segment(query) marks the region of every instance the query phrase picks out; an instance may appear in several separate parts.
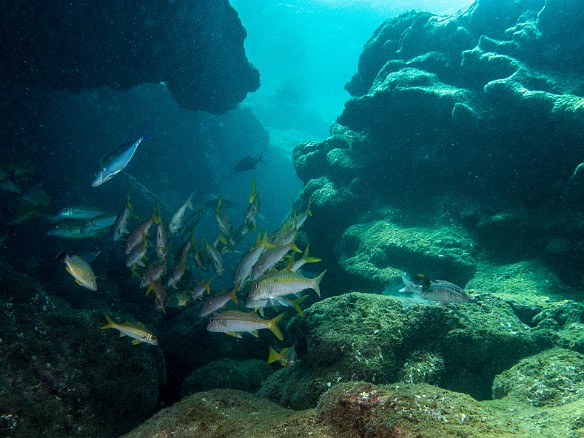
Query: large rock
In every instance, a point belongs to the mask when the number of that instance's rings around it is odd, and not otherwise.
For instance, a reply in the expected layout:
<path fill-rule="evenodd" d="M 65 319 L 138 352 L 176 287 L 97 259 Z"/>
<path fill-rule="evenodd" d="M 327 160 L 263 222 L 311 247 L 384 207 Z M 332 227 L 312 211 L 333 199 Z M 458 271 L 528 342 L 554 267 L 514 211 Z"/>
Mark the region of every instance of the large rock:
<path fill-rule="evenodd" d="M 133 346 L 128 338 L 119 338 L 116 330 L 103 331 L 99 329 L 105 322 L 102 312 L 73 309 L 60 299 L 49 296 L 37 281 L 25 275 L 16 273 L 6 266 L 1 266 L 0 272 L 3 288 L 0 298 L 3 316 L 0 320 L 0 358 L 0 396 L 2 403 L 0 435 L 18 437 L 42 436 L 51 437 L 76 436 L 111 437 L 125 432 L 150 416 L 157 407 L 160 383 L 164 383 L 164 366 L 162 354 L 158 348 L 148 345 Z M 124 320 L 112 314 L 117 321 Z"/>
<path fill-rule="evenodd" d="M 7 85 L 36 86 L 46 89 L 65 89 L 77 91 L 83 88 L 106 86 L 116 89 L 125 89 L 147 82 L 164 82 L 180 107 L 192 110 L 202 110 L 219 113 L 235 107 L 246 95 L 259 87 L 259 73 L 247 60 L 243 45 L 246 33 L 236 13 L 227 0 L 209 2 L 192 0 L 178 2 L 166 1 L 145 3 L 134 0 L 54 3 L 49 9 L 42 1 L 28 0 L 3 6 L 0 18 L 4 30 L 2 48 L 0 52 L 4 61 L 0 69 Z"/>
<path fill-rule="evenodd" d="M 485 295 L 476 296 L 471 302 L 457 305 L 417 305 L 405 308 L 399 300 L 384 296 L 356 293 L 350 293 L 317 302 L 307 310 L 305 318 L 294 318 L 287 331 L 299 339 L 296 348 L 301 360 L 293 366 L 276 372 L 265 383 L 259 393 L 283 405 L 298 409 L 304 409 L 315 405 L 320 395 L 333 385 L 346 381 L 363 380 L 375 383 L 390 383 L 400 381 L 411 383 L 434 383 L 444 388 L 466 393 L 478 399 L 491 398 L 491 385 L 495 376 L 514 365 L 519 359 L 539 352 L 554 345 L 565 344 L 556 334 L 544 327 L 531 328 L 518 317 L 513 307 L 501 300 Z"/>
<path fill-rule="evenodd" d="M 584 12 L 582 5 L 560 0 L 545 2 L 541 0 L 479 0 L 466 10 L 449 17 L 438 17 L 422 12 L 410 12 L 386 21 L 374 33 L 363 49 L 357 72 L 346 87 L 352 95 L 327 140 L 298 146 L 293 153 L 298 175 L 306 185 L 300 197 L 305 206 L 310 198 L 320 201 L 319 210 L 305 230 L 311 245 L 319 247 L 319 254 L 334 254 L 325 261 L 330 279 L 341 285 L 340 291 L 376 289 L 412 261 L 411 257 L 396 257 L 397 262 L 386 263 L 393 251 L 381 242 L 370 245 L 346 244 L 359 225 L 379 220 L 377 212 L 390 211 L 401 227 L 393 227 L 395 247 L 402 240 L 401 255 L 418 253 L 429 233 L 414 238 L 414 229 L 453 230 L 453 236 L 462 234 L 480 263 L 507 264 L 540 257 L 561 283 L 561 291 L 583 286 L 584 282 L 578 273 L 584 257 L 577 241 L 583 222 L 580 214 L 584 190 L 581 167 L 584 150 L 584 81 L 574 72 L 584 68 L 581 57 L 571 56 L 571 61 L 558 61 L 582 50 L 576 24 Z M 437 275 L 454 274 L 458 281 L 468 281 L 475 270 L 441 266 Z M 423 260 L 414 270 L 437 269 L 436 264 Z M 410 239 L 399 239 L 405 227 L 413 228 Z"/>

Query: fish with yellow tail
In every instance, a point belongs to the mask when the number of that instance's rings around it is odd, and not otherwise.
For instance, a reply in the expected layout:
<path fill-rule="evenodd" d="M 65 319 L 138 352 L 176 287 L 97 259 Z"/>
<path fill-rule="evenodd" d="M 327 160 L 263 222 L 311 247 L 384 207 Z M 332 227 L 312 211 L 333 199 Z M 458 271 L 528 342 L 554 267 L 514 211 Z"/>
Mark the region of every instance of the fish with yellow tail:
<path fill-rule="evenodd" d="M 249 333 L 257 337 L 258 330 L 265 329 L 269 329 L 281 342 L 284 338 L 283 335 L 277 324 L 285 317 L 283 313 L 270 320 L 264 319 L 260 317 L 254 312 L 245 312 L 237 310 L 230 310 L 215 314 L 209 322 L 207 328 L 208 331 L 226 333 L 226 334 L 240 338 L 242 333 Z"/>
<path fill-rule="evenodd" d="M 101 327 L 102 330 L 114 328 L 120 332 L 120 337 L 127 336 L 133 339 L 132 344 L 136 345 L 142 343 L 142 342 L 153 345 L 159 345 L 158 341 L 154 334 L 147 329 L 142 323 L 138 322 L 135 325 L 128 322 L 121 324 L 114 322 L 106 313 L 105 317 L 107 324 Z"/>
<path fill-rule="evenodd" d="M 296 353 L 294 347 L 287 348 L 283 348 L 278 352 L 270 346 L 269 351 L 269 355 L 267 361 L 268 364 L 271 364 L 275 362 L 279 362 L 283 366 L 291 366 L 295 363 L 297 358 Z"/>
<path fill-rule="evenodd" d="M 64 251 L 57 256 L 57 259 L 65 263 L 67 272 L 73 276 L 77 284 L 78 284 L 92 291 L 97 291 L 96 277 L 91 267 L 84 259 L 75 254 L 69 255 Z"/>
<path fill-rule="evenodd" d="M 266 276 L 254 283 L 251 288 L 247 298 L 246 307 L 250 308 L 263 307 L 279 302 L 282 297 L 293 294 L 297 294 L 306 289 L 313 289 L 320 298 L 320 283 L 327 270 L 323 271 L 320 275 L 315 278 L 307 278 L 297 272 L 292 272 L 287 270 L 283 270 Z"/>

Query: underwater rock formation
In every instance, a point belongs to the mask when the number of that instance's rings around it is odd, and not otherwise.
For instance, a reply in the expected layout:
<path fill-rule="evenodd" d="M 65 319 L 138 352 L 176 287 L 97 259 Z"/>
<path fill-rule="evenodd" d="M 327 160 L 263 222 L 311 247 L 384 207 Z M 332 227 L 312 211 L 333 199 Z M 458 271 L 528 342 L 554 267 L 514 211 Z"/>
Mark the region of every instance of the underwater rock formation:
<path fill-rule="evenodd" d="M 194 393 L 214 389 L 232 389 L 251 392 L 256 392 L 272 371 L 271 367 L 264 361 L 254 359 L 239 361 L 228 359 L 223 359 L 209 363 L 201 368 L 194 371 L 185 379 L 181 388 L 181 398 Z"/>
<path fill-rule="evenodd" d="M 35 0 L 4 3 L 0 16 L 3 32 L 3 42 L 0 54 L 4 60 L 0 69 L 6 85 L 16 85 L 46 89 L 65 89 L 75 91 L 103 86 L 124 90 L 142 83 L 153 82 L 164 82 L 178 105 L 182 108 L 220 113 L 233 108 L 244 99 L 247 93 L 255 91 L 259 86 L 259 73 L 247 60 L 243 45 L 246 33 L 235 11 L 226 0 L 207 2 L 192 0 L 176 2 L 166 1 L 142 3 L 134 0 L 116 1 L 58 2 L 47 8 L 45 3 Z"/>
<path fill-rule="evenodd" d="M 513 405 L 479 402 L 466 395 L 423 384 L 376 385 L 364 382 L 346 382 L 334 386 L 320 400 L 317 408 L 300 411 L 286 409 L 260 397 L 234 390 L 215 390 L 194 394 L 159 412 L 141 426 L 123 436 L 127 438 L 204 436 L 210 438 L 232 437 L 239 438 L 279 437 L 284 438 L 316 436 L 321 437 L 406 437 L 435 438 L 449 436 L 510 437 L 525 436 L 574 436 L 582 431 L 581 415 L 582 399 L 563 405 L 561 410 L 536 408 L 517 402 Z"/>
<path fill-rule="evenodd" d="M 289 410 L 265 399 L 242 391 L 217 389 L 188 396 L 172 406 L 160 411 L 142 425 L 122 437 L 127 438 L 140 438 L 169 436 L 186 438 L 198 436 L 209 438 L 231 437 L 236 438 L 283 437 L 281 438 L 315 436 L 332 436 L 333 431 L 328 424 L 317 424 L 313 410 L 301 412 Z"/>
<path fill-rule="evenodd" d="M 564 405 L 583 398 L 584 394 L 584 355 L 570 350 L 552 349 L 522 360 L 510 369 L 496 376 L 493 385 L 493 397 L 497 399 L 505 397 L 511 397 L 537 407 L 548 406 L 557 406 Z"/>
<path fill-rule="evenodd" d="M 495 376 L 514 365 L 518 360 L 556 345 L 567 346 L 567 342 L 546 324 L 540 326 L 530 320 L 528 325 L 516 314 L 513 307 L 503 301 L 488 295 L 479 295 L 468 303 L 446 306 L 417 306 L 405 307 L 395 298 L 354 292 L 316 302 L 307 310 L 305 318 L 294 318 L 287 330 L 299 340 L 295 348 L 301 360 L 292 366 L 276 372 L 269 377 L 259 393 L 285 406 L 300 410 L 314 406 L 321 394 L 340 382 L 362 380 L 374 383 L 432 383 L 444 388 L 466 393 L 478 399 L 490 399 L 491 385 Z"/>
<path fill-rule="evenodd" d="M 423 272 L 432 277 L 465 284 L 483 262 L 512 262 L 539 257 L 550 240 L 565 239 L 568 250 L 544 260 L 565 284 L 582 288 L 582 277 L 575 272 L 584 260 L 584 254 L 576 244 L 584 224 L 581 216 L 584 189 L 579 169 L 584 153 L 584 82 L 578 72 L 584 68 L 581 56 L 567 56 L 582 50 L 577 17 L 584 15 L 582 5 L 563 1 L 524 0 L 520 1 L 478 0 L 468 8 L 451 17 L 440 17 L 424 12 L 408 12 L 383 23 L 364 46 L 357 72 L 346 87 L 352 95 L 327 140 L 298 145 L 294 152 L 295 167 L 305 186 L 297 205 L 305 205 L 310 198 L 315 215 L 305 229 L 312 246 L 320 254 L 329 254 L 327 282 L 344 286 L 333 293 L 353 290 L 381 291 L 388 280 L 397 278 L 399 271 Z M 447 251 L 440 246 L 436 233 L 466 236 Z M 363 245 L 381 219 L 387 224 L 376 245 Z M 417 226 L 418 234 L 410 232 L 409 241 L 402 229 Z M 452 260 L 448 252 L 461 254 Z M 441 264 L 435 261 L 447 254 Z"/>
<path fill-rule="evenodd" d="M 162 354 L 154 348 L 133 346 L 127 338 L 121 339 L 114 333 L 98 329 L 105 323 L 102 312 L 74 309 L 61 299 L 48 295 L 40 284 L 33 278 L 16 272 L 2 263 L 0 267 L 0 279 L 3 285 L 0 303 L 2 309 L 0 351 L 0 397 L 2 401 L 0 416 L 0 435 L 17 437 L 42 436 L 51 437 L 76 436 L 108 437 L 117 436 L 140 423 L 154 412 L 158 403 L 159 385 L 165 380 Z"/>

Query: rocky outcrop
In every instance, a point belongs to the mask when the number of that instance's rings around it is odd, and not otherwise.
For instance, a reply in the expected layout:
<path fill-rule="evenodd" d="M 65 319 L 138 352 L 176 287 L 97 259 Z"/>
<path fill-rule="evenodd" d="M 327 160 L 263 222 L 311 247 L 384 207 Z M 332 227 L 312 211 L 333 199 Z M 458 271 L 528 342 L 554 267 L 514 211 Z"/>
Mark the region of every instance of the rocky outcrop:
<path fill-rule="evenodd" d="M 313 304 L 306 312 L 305 318 L 294 318 L 287 331 L 299 340 L 296 347 L 300 360 L 291 367 L 278 371 L 268 378 L 259 393 L 289 408 L 304 409 L 315 406 L 321 394 L 340 382 L 363 380 L 375 383 L 431 383 L 444 388 L 468 394 L 478 399 L 490 399 L 493 377 L 515 364 L 521 358 L 538 353 L 555 345 L 568 346 L 569 335 L 559 328 L 551 329 L 548 322 L 539 326 L 541 308 L 534 309 L 530 319 L 503 301 L 487 295 L 478 295 L 469 303 L 445 306 L 406 306 L 399 299 L 371 294 L 349 293 Z M 529 324 L 520 319 L 520 314 Z"/>
<path fill-rule="evenodd" d="M 3 5 L 0 15 L 3 43 L 0 52 L 3 62 L 0 68 L 5 86 L 16 85 L 46 89 L 65 89 L 75 91 L 103 86 L 124 90 L 142 83 L 153 82 L 164 82 L 178 105 L 182 108 L 220 113 L 233 108 L 259 86 L 259 73 L 247 60 L 243 45 L 246 33 L 235 11 L 226 0 L 207 2 L 192 0 L 176 2 L 166 1 L 144 3 L 133 0 L 54 3 L 49 7 L 37 0 L 28 0 Z"/>
<path fill-rule="evenodd" d="M 294 152 L 295 167 L 305 186 L 298 205 L 313 201 L 315 216 L 305 229 L 312 246 L 320 252 L 334 255 L 328 259 L 328 282 L 344 285 L 336 293 L 353 289 L 382 291 L 382 283 L 403 270 L 426 273 L 432 277 L 466 283 L 482 263 L 512 263 L 560 250 L 555 256 L 543 260 L 567 286 L 583 287 L 582 278 L 575 272 L 584 260 L 576 240 L 584 223 L 581 216 L 583 193 L 581 163 L 584 150 L 584 82 L 576 72 L 584 68 L 581 57 L 568 55 L 581 49 L 577 20 L 584 12 L 581 5 L 562 1 L 525 0 L 517 1 L 478 0 L 466 10 L 447 18 L 423 12 L 410 12 L 383 23 L 364 47 L 357 72 L 346 87 L 352 95 L 327 140 L 299 145 Z M 472 248 L 472 261 L 447 257 L 439 264 L 435 263 L 442 255 L 440 232 L 465 236 L 464 248 Z M 385 222 L 385 232 L 373 239 L 369 232 Z M 411 229 L 409 238 L 404 236 L 404 228 Z M 369 239 L 374 245 L 362 244 Z"/>
<path fill-rule="evenodd" d="M 42 435 L 47 437 L 80 436 L 107 437 L 118 436 L 148 418 L 157 408 L 160 384 L 165 382 L 164 360 L 159 349 L 148 345 L 133 346 L 128 338 L 121 339 L 115 330 L 103 331 L 99 329 L 105 322 L 102 312 L 74 309 L 61 299 L 48 295 L 40 284 L 32 278 L 15 272 L 3 264 L 0 268 L 0 276 L 3 286 L 0 302 L 2 317 L 0 321 L 0 396 L 2 400 L 0 415 L 0 436 L 26 437 Z"/>

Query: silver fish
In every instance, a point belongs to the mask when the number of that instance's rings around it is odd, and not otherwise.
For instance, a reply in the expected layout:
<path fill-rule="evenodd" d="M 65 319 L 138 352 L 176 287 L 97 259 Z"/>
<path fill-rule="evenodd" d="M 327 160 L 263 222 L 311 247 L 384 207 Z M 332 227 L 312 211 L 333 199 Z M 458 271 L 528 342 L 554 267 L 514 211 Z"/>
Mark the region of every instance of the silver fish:
<path fill-rule="evenodd" d="M 144 140 L 151 141 L 146 133 L 126 147 L 126 143 L 119 147 L 121 150 L 121 154 L 114 154 L 104 165 L 98 172 L 92 183 L 92 187 L 97 187 L 111 179 L 125 168 L 129 163 L 133 157 L 138 147 L 142 142 Z"/>
<path fill-rule="evenodd" d="M 115 222 L 117 216 L 101 216 L 90 220 L 81 227 L 80 232 L 83 234 L 88 233 L 95 232 L 111 227 Z"/>
<path fill-rule="evenodd" d="M 284 270 L 267 276 L 253 284 L 248 295 L 246 306 L 247 308 L 263 307 L 257 304 L 262 303 L 292 294 L 296 294 L 306 289 L 313 289 L 320 298 L 320 283 L 327 270 L 323 271 L 320 275 L 315 278 L 307 278 L 300 274 Z"/>
<path fill-rule="evenodd" d="M 178 209 L 173 215 L 169 224 L 169 229 L 171 234 L 173 234 L 181 228 L 183 224 L 185 215 L 187 208 L 193 209 L 192 199 L 195 193 L 194 191 L 188 198 L 183 205 L 181 205 Z"/>

